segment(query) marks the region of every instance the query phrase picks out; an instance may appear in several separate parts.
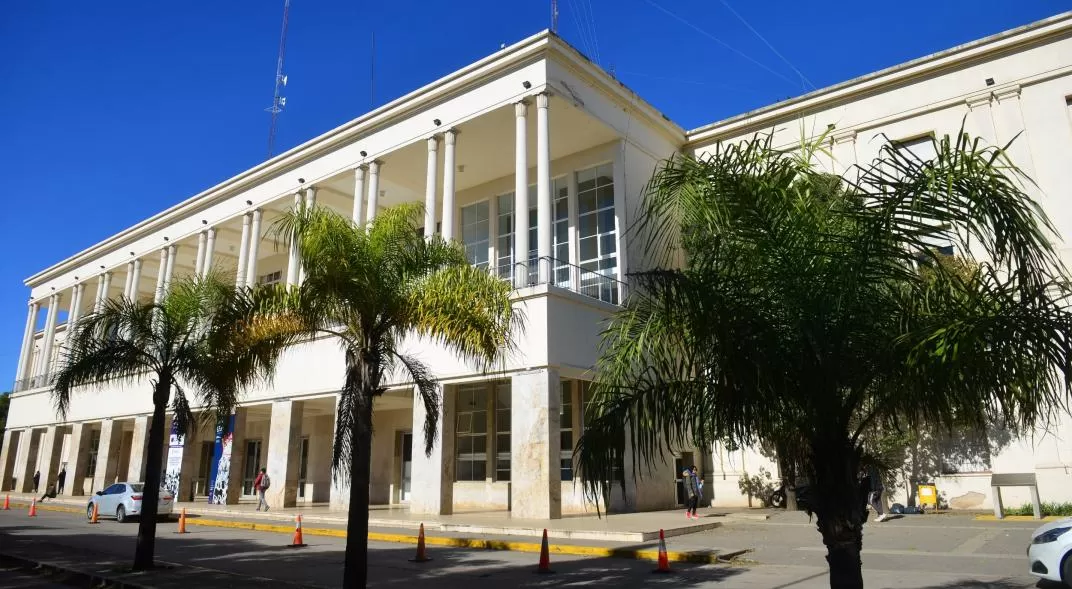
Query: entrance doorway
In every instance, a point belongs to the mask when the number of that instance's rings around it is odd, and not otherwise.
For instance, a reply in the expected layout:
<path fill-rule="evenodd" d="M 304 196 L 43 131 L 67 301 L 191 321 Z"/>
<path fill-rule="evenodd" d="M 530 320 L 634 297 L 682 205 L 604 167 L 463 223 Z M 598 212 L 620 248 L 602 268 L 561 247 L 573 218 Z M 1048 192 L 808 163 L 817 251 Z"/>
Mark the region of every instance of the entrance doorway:
<path fill-rule="evenodd" d="M 253 484 L 258 472 L 261 467 L 261 440 L 247 440 L 244 457 L 244 464 L 242 490 L 242 494 L 246 496 L 255 495 Z"/>
<path fill-rule="evenodd" d="M 406 502 L 410 501 L 411 489 L 412 461 L 412 439 L 413 437 L 411 432 L 405 432 L 401 434 L 402 436 L 402 457 L 400 494 L 399 501 Z"/>
<path fill-rule="evenodd" d="M 195 482 L 195 492 L 196 496 L 209 496 L 208 483 L 213 466 L 212 461 L 214 455 L 215 441 L 202 441 L 201 446 L 198 472 L 198 476 Z"/>

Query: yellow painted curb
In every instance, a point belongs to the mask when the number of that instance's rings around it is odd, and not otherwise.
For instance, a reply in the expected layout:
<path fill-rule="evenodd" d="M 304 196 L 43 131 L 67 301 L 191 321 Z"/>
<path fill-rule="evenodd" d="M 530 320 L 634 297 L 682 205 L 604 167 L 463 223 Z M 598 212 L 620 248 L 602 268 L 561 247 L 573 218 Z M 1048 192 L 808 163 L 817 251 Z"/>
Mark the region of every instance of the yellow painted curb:
<path fill-rule="evenodd" d="M 1036 519 L 1032 516 L 1014 515 L 1008 515 L 1001 519 L 996 518 L 994 515 L 976 515 L 973 519 L 977 521 L 998 521 L 1021 522 L 1047 522 L 1056 521 L 1066 516 L 1046 516 L 1041 519 Z"/>
<path fill-rule="evenodd" d="M 541 543 L 451 537 L 425 536 L 426 545 L 483 550 L 494 550 L 539 553 L 542 547 Z M 576 545 L 549 544 L 549 553 L 567 555 L 608 558 L 622 558 L 657 561 L 658 550 L 646 550 Z M 188 517 L 186 525 L 236 529 L 289 534 L 294 532 L 294 526 L 241 521 L 208 519 L 199 517 Z M 742 550 L 726 554 L 710 551 L 667 551 L 668 561 L 698 564 L 716 564 L 750 551 Z M 367 540 L 393 543 L 416 544 L 419 537 L 415 535 L 369 532 Z M 346 538 L 346 530 L 327 528 L 311 528 L 303 526 L 303 535 Z M 38 505 L 39 510 L 84 514 L 81 509 L 60 505 L 46 506 Z M 12 501 L 12 507 L 28 508 L 29 504 Z M 988 517 L 979 515 L 976 519 Z"/>

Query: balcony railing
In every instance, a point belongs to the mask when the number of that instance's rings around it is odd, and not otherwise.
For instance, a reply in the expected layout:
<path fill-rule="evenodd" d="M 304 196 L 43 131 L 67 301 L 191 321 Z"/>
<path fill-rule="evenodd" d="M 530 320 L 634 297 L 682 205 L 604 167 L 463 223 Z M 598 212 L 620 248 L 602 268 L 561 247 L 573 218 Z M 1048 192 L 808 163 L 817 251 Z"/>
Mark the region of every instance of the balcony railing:
<path fill-rule="evenodd" d="M 520 266 L 528 267 L 526 286 L 532 286 L 545 282 L 614 305 L 620 305 L 625 293 L 625 284 L 607 271 L 602 271 L 577 265 L 552 257 L 541 257 L 526 263 L 515 263 L 515 267 Z M 533 261 L 536 261 L 536 268 L 531 267 Z"/>
<path fill-rule="evenodd" d="M 46 386 L 48 386 L 51 382 L 53 374 L 44 374 L 14 381 L 13 392 L 18 392 Z"/>

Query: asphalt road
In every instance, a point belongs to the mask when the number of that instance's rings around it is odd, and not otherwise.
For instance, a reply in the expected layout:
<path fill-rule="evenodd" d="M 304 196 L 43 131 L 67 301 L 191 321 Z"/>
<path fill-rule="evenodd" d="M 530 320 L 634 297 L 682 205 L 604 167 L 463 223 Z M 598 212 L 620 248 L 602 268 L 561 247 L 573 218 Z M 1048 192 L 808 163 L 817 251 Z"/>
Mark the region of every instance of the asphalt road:
<path fill-rule="evenodd" d="M 677 566 L 672 576 L 652 575 L 652 563 L 617 559 L 552 556 L 553 575 L 536 575 L 536 554 L 526 553 L 430 548 L 432 563 L 409 563 L 414 551 L 411 545 L 376 543 L 370 545 L 369 587 L 433 586 L 449 588 L 587 586 L 713 588 L 815 589 L 828 587 L 823 549 L 813 526 L 791 514 L 768 522 L 732 524 L 708 533 L 673 539 L 673 550 L 715 545 L 755 545 L 754 564 L 739 566 Z M 865 579 L 868 587 L 931 589 L 962 587 L 1004 589 L 1036 587 L 1034 579 L 1026 574 L 1025 542 L 1034 526 L 1030 523 L 981 523 L 962 518 L 911 520 L 905 519 L 867 527 L 865 541 Z M 179 564 L 134 579 L 141 584 L 163 587 L 222 587 L 255 585 L 261 588 L 303 586 L 338 587 L 341 583 L 343 539 L 307 536 L 308 549 L 287 549 L 290 538 L 282 534 L 190 526 L 191 534 L 178 536 L 173 523 L 164 523 L 158 530 L 157 556 L 161 561 Z M 17 550 L 59 563 L 95 565 L 98 570 L 120 573 L 132 557 L 137 526 L 106 521 L 92 527 L 74 514 L 43 512 L 32 520 L 21 511 L 0 512 L 0 551 Z M 0 586 L 9 586 L 0 570 Z"/>

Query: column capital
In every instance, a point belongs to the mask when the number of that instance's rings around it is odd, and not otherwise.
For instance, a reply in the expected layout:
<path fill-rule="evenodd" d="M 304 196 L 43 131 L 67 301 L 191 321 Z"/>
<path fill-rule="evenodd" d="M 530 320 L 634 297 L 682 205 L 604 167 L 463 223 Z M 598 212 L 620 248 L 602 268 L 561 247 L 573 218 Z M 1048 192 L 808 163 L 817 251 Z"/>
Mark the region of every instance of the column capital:
<path fill-rule="evenodd" d="M 989 91 L 987 91 L 982 93 L 970 96 L 965 99 L 965 102 L 968 107 L 973 110 L 981 106 L 988 105 L 994 95 Z"/>
<path fill-rule="evenodd" d="M 444 140 L 445 144 L 450 145 L 454 145 L 457 136 L 459 132 L 456 128 L 452 128 L 444 131 Z"/>
<path fill-rule="evenodd" d="M 438 140 L 438 135 L 431 135 L 427 140 L 427 146 L 429 151 L 436 151 L 438 148 L 439 138 Z"/>
<path fill-rule="evenodd" d="M 379 172 L 379 168 L 384 164 L 381 160 L 374 160 L 368 163 L 368 169 L 372 174 L 376 174 Z"/>
<path fill-rule="evenodd" d="M 369 167 L 365 164 L 357 164 L 353 169 L 356 175 L 363 177 L 367 171 Z"/>
<path fill-rule="evenodd" d="M 515 108 L 515 116 L 519 118 L 524 118 L 527 114 L 527 109 L 528 103 L 524 98 L 514 104 Z"/>
<path fill-rule="evenodd" d="M 1014 85 L 992 91 L 994 98 L 1000 102 L 1004 100 L 1015 99 L 1019 97 L 1021 91 L 1021 87 L 1018 83 Z"/>
<path fill-rule="evenodd" d="M 845 129 L 847 130 L 836 131 L 831 134 L 831 141 L 835 144 L 839 144 L 855 142 L 858 133 L 852 129 Z"/>
<path fill-rule="evenodd" d="M 545 91 L 536 95 L 537 108 L 545 109 L 549 107 L 549 99 L 551 95 L 549 91 Z"/>

